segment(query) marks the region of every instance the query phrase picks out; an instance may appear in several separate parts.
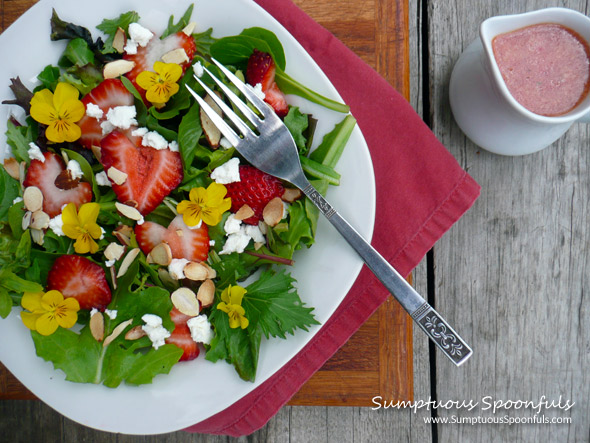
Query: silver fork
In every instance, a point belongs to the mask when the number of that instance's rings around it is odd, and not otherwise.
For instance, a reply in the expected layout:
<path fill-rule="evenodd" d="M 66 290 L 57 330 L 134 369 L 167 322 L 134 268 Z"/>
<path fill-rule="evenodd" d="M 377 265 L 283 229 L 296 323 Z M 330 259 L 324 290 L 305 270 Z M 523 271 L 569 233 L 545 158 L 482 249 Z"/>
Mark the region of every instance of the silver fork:
<path fill-rule="evenodd" d="M 382 283 L 395 297 L 419 326 L 456 366 L 461 366 L 472 354 L 472 350 L 451 327 L 376 250 L 341 216 L 309 182 L 303 173 L 297 148 L 289 131 L 271 107 L 266 104 L 256 93 L 252 87 L 244 83 L 218 61 L 213 60 L 226 77 L 247 99 L 258 110 L 259 116 L 226 85 L 205 68 L 206 72 L 215 82 L 231 102 L 249 122 L 251 127 L 247 124 L 214 92 L 195 74 L 195 78 L 205 91 L 216 103 L 236 128 L 237 132 L 221 117 L 192 89 L 187 84 L 187 88 L 223 135 L 247 161 L 262 171 L 291 183 L 299 188 L 318 208 L 353 248 Z"/>

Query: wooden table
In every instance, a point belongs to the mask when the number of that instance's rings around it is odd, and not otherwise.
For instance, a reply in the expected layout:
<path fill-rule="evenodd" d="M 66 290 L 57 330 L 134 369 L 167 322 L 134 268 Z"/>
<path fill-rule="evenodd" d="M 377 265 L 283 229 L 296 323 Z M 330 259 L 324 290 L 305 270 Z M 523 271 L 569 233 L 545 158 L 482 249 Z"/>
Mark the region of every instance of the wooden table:
<path fill-rule="evenodd" d="M 502 441 L 535 442 L 590 442 L 590 263 L 589 203 L 590 199 L 590 131 L 586 125 L 574 125 L 559 141 L 544 151 L 524 157 L 502 157 L 485 152 L 466 139 L 453 120 L 448 101 L 448 82 L 454 64 L 467 45 L 477 38 L 479 23 L 491 16 L 559 5 L 582 11 L 588 9 L 585 1 L 521 0 L 400 1 L 400 8 L 394 0 L 296 0 L 308 13 L 331 30 L 407 95 L 406 82 L 398 83 L 399 66 L 410 64 L 409 101 L 458 161 L 482 186 L 482 195 L 469 212 L 448 231 L 413 273 L 416 289 L 433 296 L 437 307 L 474 348 L 476 354 L 458 370 L 437 352 L 429 352 L 428 343 L 419 331 L 414 331 L 414 399 L 423 400 L 480 402 L 486 397 L 495 400 L 559 400 L 576 402 L 569 411 L 551 410 L 545 416 L 572 420 L 572 424 L 429 424 L 423 420 L 435 417 L 458 420 L 474 417 L 530 416 L 530 410 L 512 410 L 495 413 L 449 409 L 373 409 L 365 407 L 285 406 L 264 428 L 250 436 L 251 441 L 340 442 L 479 442 Z M 37 401 L 0 401 L 0 434 L 9 441 L 34 441 L 42 428 L 45 441 L 98 441 L 105 442 L 198 441 L 223 442 L 225 438 L 188 436 L 178 432 L 164 437 L 125 437 L 96 432 L 72 423 Z M 409 45 L 409 58 L 395 56 L 399 38 Z M 406 26 L 403 18 L 396 19 L 395 11 L 409 11 L 408 33 L 398 31 Z M 0 0 L 5 11 L 13 11 L 21 1 Z"/>

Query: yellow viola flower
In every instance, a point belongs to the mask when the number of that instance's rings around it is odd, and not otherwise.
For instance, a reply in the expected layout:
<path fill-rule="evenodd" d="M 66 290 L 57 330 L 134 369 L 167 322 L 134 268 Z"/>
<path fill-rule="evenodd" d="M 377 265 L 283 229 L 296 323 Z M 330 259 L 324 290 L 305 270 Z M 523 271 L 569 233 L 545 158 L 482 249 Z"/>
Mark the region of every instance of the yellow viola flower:
<path fill-rule="evenodd" d="M 231 205 L 231 198 L 224 198 L 228 191 L 224 185 L 213 182 L 206 189 L 202 187 L 196 188 L 192 188 L 189 194 L 189 200 L 183 200 L 177 206 L 177 212 L 183 215 L 183 219 L 186 225 L 190 227 L 196 226 L 202 221 L 208 225 L 213 226 L 218 224 L 221 220 L 224 212 L 230 209 Z"/>
<path fill-rule="evenodd" d="M 78 101 L 79 92 L 76 88 L 68 83 L 60 82 L 57 86 L 54 93 L 47 89 L 36 92 L 30 102 L 31 105 L 30 112 L 31 117 L 38 122 L 47 125 L 46 134 L 47 139 L 53 142 L 59 143 L 76 141 L 81 135 L 81 129 L 76 123 L 85 115 L 85 107 L 79 99 Z"/>
<path fill-rule="evenodd" d="M 244 329 L 248 327 L 249 321 L 245 316 L 245 309 L 241 306 L 244 294 L 248 291 L 246 289 L 240 286 L 229 286 L 225 288 L 221 295 L 222 302 L 218 303 L 217 309 L 227 313 L 229 318 L 229 324 L 230 328 L 235 328 L 240 327 Z"/>
<path fill-rule="evenodd" d="M 22 307 L 28 311 L 21 312 L 21 318 L 26 327 L 32 330 L 36 331 L 45 336 L 53 334 L 59 327 L 68 329 L 75 325 L 77 321 L 80 308 L 79 302 L 73 297 L 64 298 L 61 292 L 55 290 L 51 290 L 46 293 L 40 292 L 25 292 L 21 300 Z"/>
<path fill-rule="evenodd" d="M 103 233 L 102 229 L 96 222 L 101 206 L 97 203 L 84 203 L 77 212 L 75 203 L 69 203 L 62 211 L 62 217 L 63 225 L 62 230 L 68 238 L 75 239 L 74 248 L 77 254 L 94 253 L 98 251 L 98 245 L 93 239 L 100 239 Z"/>
<path fill-rule="evenodd" d="M 169 101 L 170 97 L 178 92 L 179 88 L 178 81 L 182 75 L 182 70 L 181 66 L 175 63 L 167 63 L 156 61 L 154 64 L 154 72 L 148 71 L 143 71 L 138 75 L 136 80 L 138 85 L 142 88 L 146 90 L 146 99 L 159 108 Z"/>

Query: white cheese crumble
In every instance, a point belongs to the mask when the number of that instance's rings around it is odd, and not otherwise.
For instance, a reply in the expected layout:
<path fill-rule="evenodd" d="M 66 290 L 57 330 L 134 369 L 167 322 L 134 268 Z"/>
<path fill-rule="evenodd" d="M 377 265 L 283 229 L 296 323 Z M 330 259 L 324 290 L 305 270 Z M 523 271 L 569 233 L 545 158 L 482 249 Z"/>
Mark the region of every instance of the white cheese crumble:
<path fill-rule="evenodd" d="M 102 130 L 102 135 L 104 136 L 108 134 L 114 130 L 116 128 L 115 127 L 110 121 L 106 120 L 105 120 L 99 124 Z"/>
<path fill-rule="evenodd" d="M 57 216 L 49 220 L 49 229 L 50 229 L 58 236 L 62 236 L 66 235 L 64 234 L 62 229 L 63 225 L 62 214 L 58 214 Z"/>
<path fill-rule="evenodd" d="M 204 68 L 200 61 L 198 61 L 194 64 L 193 65 L 193 70 L 195 75 L 200 78 L 204 75 Z"/>
<path fill-rule="evenodd" d="M 261 83 L 257 83 L 252 89 L 253 91 L 256 95 L 258 97 L 262 100 L 266 99 L 265 98 L 265 94 L 262 89 L 262 85 Z"/>
<path fill-rule="evenodd" d="M 242 253 L 248 245 L 251 239 L 256 243 L 265 243 L 265 238 L 259 226 L 253 225 L 244 225 L 240 220 L 236 220 L 234 213 L 227 218 L 227 219 L 224 225 L 224 229 L 227 235 L 227 239 L 220 254 L 221 255 L 234 253 L 232 252 Z"/>
<path fill-rule="evenodd" d="M 180 280 L 186 278 L 183 271 L 185 267 L 189 262 L 189 260 L 183 259 L 176 259 L 174 257 L 168 267 L 169 272 L 171 277 L 176 280 Z"/>
<path fill-rule="evenodd" d="M 187 325 L 189 328 L 193 341 L 200 343 L 210 344 L 214 334 L 206 315 L 203 314 L 198 316 L 191 318 L 187 321 Z"/>
<path fill-rule="evenodd" d="M 103 116 L 103 112 L 101 108 L 95 104 L 91 102 L 89 102 L 86 106 L 86 114 L 88 117 L 92 117 L 98 120 L 100 120 Z"/>
<path fill-rule="evenodd" d="M 91 317 L 95 314 L 99 312 L 97 308 L 92 308 L 90 312 L 90 317 Z"/>
<path fill-rule="evenodd" d="M 168 148 L 168 142 L 163 136 L 158 133 L 154 131 L 149 131 L 143 136 L 142 140 L 142 144 L 145 146 L 152 147 L 157 150 L 162 150 Z"/>
<path fill-rule="evenodd" d="M 222 137 L 220 140 L 220 146 L 225 150 L 229 149 L 233 147 L 232 145 L 226 137 Z"/>
<path fill-rule="evenodd" d="M 209 243 L 210 246 L 213 247 L 215 246 L 215 240 L 210 240 Z"/>
<path fill-rule="evenodd" d="M 161 346 L 165 345 L 165 339 L 171 336 L 170 332 L 162 326 L 162 320 L 159 316 L 152 314 L 146 314 L 141 317 L 144 322 L 146 324 L 142 326 L 142 330 L 145 331 L 152 343 L 153 348 L 157 350 Z"/>
<path fill-rule="evenodd" d="M 106 186 L 111 187 L 111 183 L 105 171 L 101 171 L 95 175 L 96 183 L 100 186 Z"/>
<path fill-rule="evenodd" d="M 234 252 L 241 253 L 245 250 L 251 238 L 244 231 L 240 230 L 239 232 L 229 235 L 224 245 L 222 250 L 219 254 L 221 255 L 230 254 Z"/>
<path fill-rule="evenodd" d="M 42 162 L 43 163 L 45 162 L 45 158 L 43 154 L 38 145 L 37 146 L 34 142 L 30 142 L 29 144 L 29 148 L 27 152 L 30 159 L 33 160 L 38 160 Z"/>
<path fill-rule="evenodd" d="M 179 146 L 177 142 L 173 140 L 168 145 L 169 150 L 173 152 L 179 152 Z"/>
<path fill-rule="evenodd" d="M 105 309 L 104 313 L 112 320 L 116 319 L 118 311 L 117 310 L 113 310 Z"/>
<path fill-rule="evenodd" d="M 17 204 L 18 203 L 23 201 L 23 198 L 21 197 L 16 197 L 13 201 L 13 205 Z"/>
<path fill-rule="evenodd" d="M 119 106 L 109 109 L 107 113 L 107 121 L 113 126 L 122 129 L 129 129 L 133 125 L 137 125 L 137 121 L 135 118 L 137 114 L 136 108 L 133 104 L 129 106 Z M 105 129 L 103 126 L 103 131 Z"/>
<path fill-rule="evenodd" d="M 103 240 L 104 238 L 104 236 L 106 232 L 104 229 L 105 228 L 100 227 L 101 231 L 101 237 L 100 235 L 99 240 Z"/>
<path fill-rule="evenodd" d="M 110 259 L 112 260 L 106 260 L 105 262 L 105 266 L 109 268 L 113 267 L 114 266 L 116 261 L 115 259 Z"/>
<path fill-rule="evenodd" d="M 234 234 L 240 231 L 241 225 L 242 225 L 242 221 L 235 218 L 235 214 L 230 214 L 232 215 L 229 215 L 224 225 L 224 231 L 225 231 L 227 235 Z"/>
<path fill-rule="evenodd" d="M 71 178 L 75 180 L 77 179 L 81 179 L 83 175 L 80 165 L 76 160 L 69 160 L 66 168 L 70 173 Z"/>
<path fill-rule="evenodd" d="M 132 137 L 133 136 L 143 137 L 148 131 L 148 129 L 144 127 L 139 127 L 141 128 L 134 129 L 131 133 Z"/>
<path fill-rule="evenodd" d="M 254 225 L 246 225 L 245 227 L 244 225 L 245 233 L 256 243 L 264 243 L 266 240 L 259 227 L 260 226 Z"/>
<path fill-rule="evenodd" d="M 235 157 L 218 167 L 213 170 L 211 174 L 211 178 L 216 182 L 220 184 L 227 184 L 241 181 L 240 180 L 239 165 L 239 157 Z"/>
<path fill-rule="evenodd" d="M 153 33 L 146 28 L 142 26 L 138 23 L 135 22 L 128 25 L 128 32 L 131 39 L 136 42 L 142 47 L 145 47 L 154 35 Z"/>

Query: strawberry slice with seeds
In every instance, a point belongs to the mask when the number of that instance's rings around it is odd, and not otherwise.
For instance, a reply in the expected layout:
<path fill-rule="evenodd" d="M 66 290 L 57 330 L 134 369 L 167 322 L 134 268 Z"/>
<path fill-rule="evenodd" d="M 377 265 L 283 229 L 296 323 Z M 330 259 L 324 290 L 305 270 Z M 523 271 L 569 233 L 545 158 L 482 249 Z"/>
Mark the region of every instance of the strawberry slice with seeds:
<path fill-rule="evenodd" d="M 191 229 L 185 224 L 181 215 L 179 215 L 173 219 L 168 228 L 166 228 L 157 223 L 148 221 L 135 227 L 135 235 L 140 248 L 147 255 L 157 245 L 163 242 L 167 243 L 170 247 L 172 253 L 172 257 L 179 259 L 183 258 L 190 261 L 199 262 L 206 260 L 208 256 L 209 248 L 209 242 L 208 229 L 206 224 L 202 223 L 200 227 L 196 229 Z"/>
<path fill-rule="evenodd" d="M 77 299 L 81 309 L 89 310 L 93 308 L 103 311 L 111 301 L 111 291 L 106 279 L 104 270 L 97 264 L 84 257 L 76 255 L 64 255 L 57 258 L 49 272 L 47 281 L 49 290 L 57 290 L 61 292 L 64 297 L 73 297 Z"/>
<path fill-rule="evenodd" d="M 81 100 L 86 108 L 91 104 L 98 106 L 104 115 L 99 119 L 85 114 L 78 124 L 82 130 L 82 134 L 79 140 L 82 145 L 89 149 L 93 146 L 99 146 L 103 136 L 103 132 L 100 124 L 106 120 L 106 116 L 109 109 L 119 106 L 130 106 L 134 104 L 134 97 L 125 87 L 121 80 L 117 79 L 107 79 L 102 82 L 86 95 Z"/>
<path fill-rule="evenodd" d="M 124 59 L 135 62 L 135 67 L 125 75 L 134 85 L 141 94 L 145 94 L 145 90 L 137 85 L 136 79 L 139 74 L 144 71 L 153 71 L 155 61 L 163 61 L 161 57 L 177 49 L 183 49 L 188 60 L 179 64 L 183 69 L 183 74 L 191 64 L 196 51 L 196 44 L 194 38 L 182 32 L 178 32 L 168 36 L 163 39 L 153 37 L 145 47 L 137 47 L 137 54 L 125 54 Z"/>
<path fill-rule="evenodd" d="M 63 206 L 69 203 L 74 203 L 78 208 L 83 204 L 91 201 L 93 196 L 91 184 L 84 182 L 79 182 L 76 186 L 72 181 L 65 185 L 63 184 L 63 174 L 66 170 L 64 162 L 58 155 L 48 152 L 43 153 L 45 159 L 44 163 L 36 159 L 32 160 L 26 174 L 23 184 L 25 187 L 34 186 L 38 187 L 41 191 L 43 195 L 43 211 L 47 213 L 50 217 L 54 217 L 60 214 Z"/>
<path fill-rule="evenodd" d="M 254 167 L 249 165 L 239 165 L 240 181 L 226 184 L 227 196 L 231 198 L 231 211 L 235 213 L 244 205 L 248 205 L 254 212 L 253 216 L 244 220 L 244 223 L 255 225 L 263 218 L 263 211 L 265 206 L 275 197 L 281 197 L 284 191 L 283 185 L 277 178 L 265 173 Z"/>
<path fill-rule="evenodd" d="M 180 184 L 183 178 L 183 172 L 181 156 L 178 152 L 173 152 L 168 149 L 157 150 L 151 147 L 145 147 L 140 144 L 140 138 L 133 137 L 133 141 L 122 133 L 116 130 L 105 136 L 101 143 L 101 162 L 106 172 L 111 166 L 128 175 L 126 180 L 119 185 L 113 182 L 112 187 L 118 199 L 122 203 L 133 201 L 137 203 L 137 209 L 144 215 L 148 214 L 158 206 L 168 194 Z"/>
<path fill-rule="evenodd" d="M 288 114 L 288 107 L 285 95 L 279 88 L 275 81 L 276 66 L 272 57 L 270 54 L 255 49 L 248 61 L 246 73 L 246 79 L 249 84 L 253 86 L 261 84 L 263 93 L 265 94 L 265 102 L 269 104 L 275 111 L 278 116 L 282 118 Z"/>
<path fill-rule="evenodd" d="M 200 350 L 198 344 L 192 339 L 189 327 L 188 327 L 187 322 L 191 317 L 181 313 L 178 309 L 173 308 L 170 313 L 170 317 L 175 324 L 175 328 L 169 337 L 164 341 L 168 344 L 174 344 L 184 351 L 179 361 L 187 361 L 192 360 L 198 357 Z"/>

